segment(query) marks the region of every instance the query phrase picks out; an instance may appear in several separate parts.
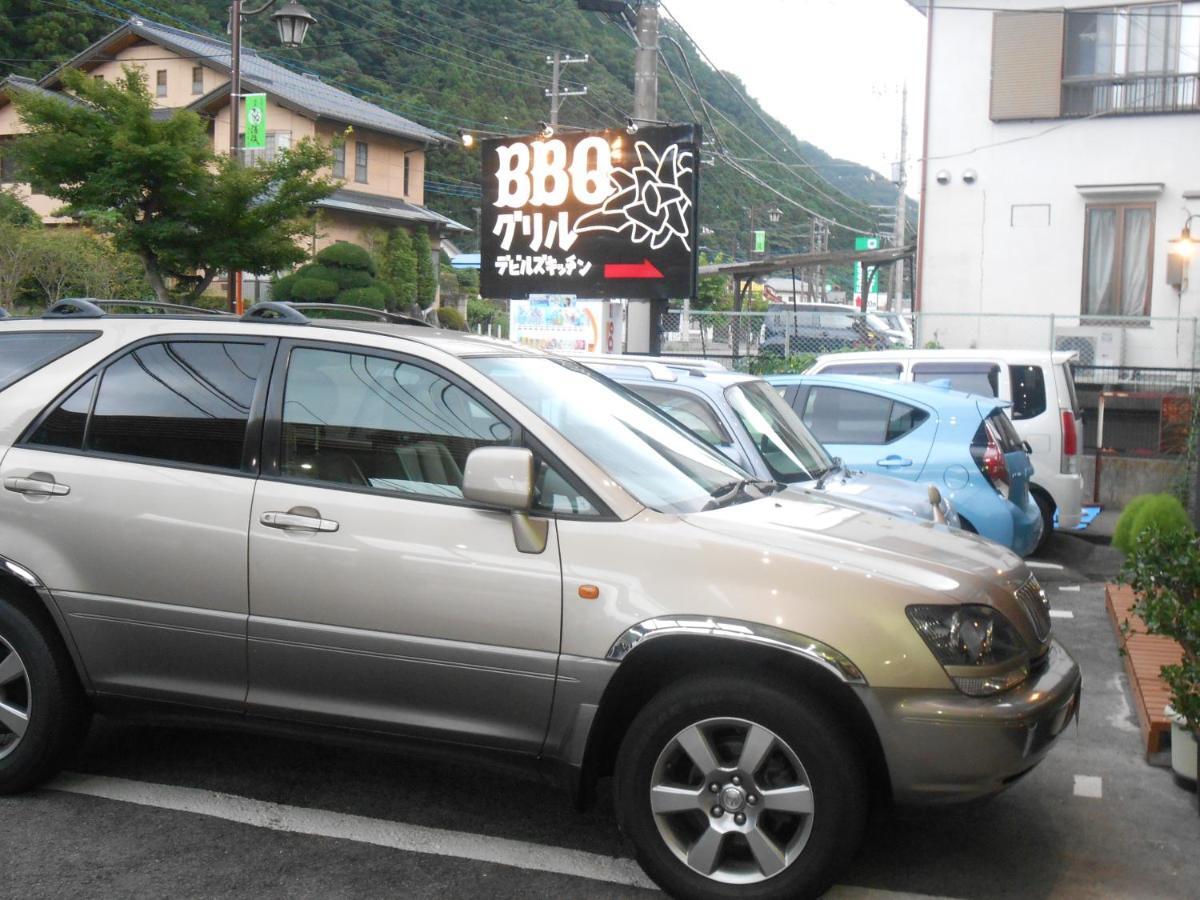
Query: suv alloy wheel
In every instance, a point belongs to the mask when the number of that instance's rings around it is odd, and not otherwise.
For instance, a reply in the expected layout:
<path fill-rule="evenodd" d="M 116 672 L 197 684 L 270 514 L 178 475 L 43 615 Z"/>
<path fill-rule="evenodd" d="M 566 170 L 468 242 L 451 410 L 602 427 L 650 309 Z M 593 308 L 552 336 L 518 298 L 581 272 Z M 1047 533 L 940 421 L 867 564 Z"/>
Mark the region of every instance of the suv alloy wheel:
<path fill-rule="evenodd" d="M 774 898 L 820 895 L 856 850 L 866 816 L 866 790 L 862 764 L 851 740 L 835 717 L 800 691 L 789 693 L 739 678 L 691 679 L 666 688 L 645 706 L 629 728 L 617 761 L 615 797 L 621 827 L 635 845 L 640 863 L 657 883 L 676 896 L 703 898 Z"/>

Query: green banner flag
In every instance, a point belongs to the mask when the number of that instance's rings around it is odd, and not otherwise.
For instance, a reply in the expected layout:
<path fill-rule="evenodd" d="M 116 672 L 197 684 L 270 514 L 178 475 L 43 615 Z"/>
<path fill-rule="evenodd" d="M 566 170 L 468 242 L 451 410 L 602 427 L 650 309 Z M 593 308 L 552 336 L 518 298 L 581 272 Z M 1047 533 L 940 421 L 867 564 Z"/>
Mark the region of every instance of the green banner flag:
<path fill-rule="evenodd" d="M 765 230 L 754 230 L 754 251 L 758 253 L 763 253 L 766 249 L 766 234 Z"/>
<path fill-rule="evenodd" d="M 244 147 L 248 149 L 264 149 L 266 145 L 267 124 L 266 119 L 266 94 L 250 94 L 245 96 L 245 106 Z"/>

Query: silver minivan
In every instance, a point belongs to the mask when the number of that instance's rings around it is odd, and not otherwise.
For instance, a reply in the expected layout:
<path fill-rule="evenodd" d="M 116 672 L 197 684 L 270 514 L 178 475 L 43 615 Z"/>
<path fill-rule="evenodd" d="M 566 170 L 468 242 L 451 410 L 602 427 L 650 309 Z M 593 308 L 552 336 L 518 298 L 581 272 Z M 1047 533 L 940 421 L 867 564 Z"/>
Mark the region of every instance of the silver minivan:
<path fill-rule="evenodd" d="M 781 898 L 818 895 L 852 859 L 871 805 L 965 800 L 1001 791 L 1041 761 L 1079 708 L 1080 669 L 1053 636 L 1046 594 L 1020 558 L 982 539 L 835 503 L 756 479 L 658 412 L 576 363 L 461 334 L 381 323 L 308 319 L 285 304 L 263 304 L 244 316 L 107 315 L 89 301 L 66 301 L 41 319 L 0 319 L 0 793 L 36 787 L 79 749 L 92 712 L 169 712 L 322 736 L 352 734 L 440 754 L 452 745 L 553 780 L 587 803 L 599 778 L 611 775 L 618 820 L 647 873 L 676 897 Z"/>

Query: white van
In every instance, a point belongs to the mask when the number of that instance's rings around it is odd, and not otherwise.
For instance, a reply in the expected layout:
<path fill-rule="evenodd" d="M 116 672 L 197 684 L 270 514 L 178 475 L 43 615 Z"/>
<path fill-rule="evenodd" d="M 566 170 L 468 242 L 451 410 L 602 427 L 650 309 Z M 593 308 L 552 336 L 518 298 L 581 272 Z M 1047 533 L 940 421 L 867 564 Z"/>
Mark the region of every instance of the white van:
<path fill-rule="evenodd" d="M 1069 364 L 1076 354 L 1069 352 L 1010 350 L 892 350 L 886 351 L 828 354 L 820 356 L 807 373 L 861 375 L 924 383 L 947 379 L 954 390 L 994 396 L 1011 402 L 1010 415 L 1021 438 L 1029 444 L 1035 472 L 1031 489 L 1047 524 L 1042 542 L 1048 540 L 1056 510 L 1059 528 L 1072 529 L 1080 523 L 1082 492 L 1079 458 L 1082 448 L 1082 421 Z"/>

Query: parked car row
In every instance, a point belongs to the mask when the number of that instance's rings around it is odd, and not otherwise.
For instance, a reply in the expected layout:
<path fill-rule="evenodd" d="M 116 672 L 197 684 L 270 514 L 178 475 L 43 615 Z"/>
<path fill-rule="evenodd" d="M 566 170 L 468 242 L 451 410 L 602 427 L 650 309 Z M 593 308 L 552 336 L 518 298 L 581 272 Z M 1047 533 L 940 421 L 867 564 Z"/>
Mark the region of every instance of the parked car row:
<path fill-rule="evenodd" d="M 1080 668 L 1054 637 L 1047 596 L 1020 557 L 1001 545 L 932 520 L 882 512 L 870 478 L 831 483 L 832 461 L 778 394 L 755 380 L 727 379 L 719 408 L 666 397 L 647 402 L 584 364 L 499 342 L 397 323 L 308 318 L 285 304 L 261 304 L 243 316 L 109 315 L 91 301 L 64 300 L 42 317 L 0 319 L 0 794 L 29 789 L 51 776 L 81 746 L 92 711 L 193 713 L 204 720 L 396 743 L 443 755 L 448 746 L 555 780 L 584 804 L 609 774 L 618 821 L 648 875 L 676 897 L 783 898 L 820 895 L 852 859 L 872 806 L 969 800 L 1001 791 L 1037 764 L 1078 713 Z M 989 434 L 982 465 L 1000 480 L 1014 439 L 990 419 L 998 404 L 960 401 L 962 421 L 935 425 Z M 726 379 L 712 370 L 668 368 L 674 379 L 637 386 Z M 705 441 L 658 408 L 660 400 L 709 438 Z M 1009 498 L 1027 489 L 1026 474 L 1009 471 Z M 916 413 L 904 413 L 896 427 L 919 430 Z"/>

